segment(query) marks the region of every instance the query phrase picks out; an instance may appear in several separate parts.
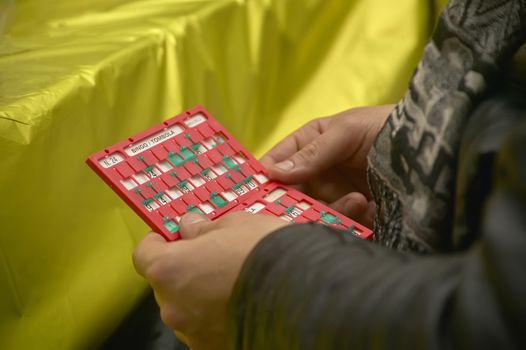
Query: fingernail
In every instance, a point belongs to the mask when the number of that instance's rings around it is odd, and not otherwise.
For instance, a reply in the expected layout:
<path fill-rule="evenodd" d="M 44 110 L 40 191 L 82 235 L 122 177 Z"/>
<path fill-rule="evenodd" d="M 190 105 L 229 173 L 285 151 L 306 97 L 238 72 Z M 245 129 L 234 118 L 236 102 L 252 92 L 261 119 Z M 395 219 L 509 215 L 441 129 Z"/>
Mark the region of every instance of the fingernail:
<path fill-rule="evenodd" d="M 290 160 L 288 160 L 275 164 L 275 168 L 276 167 L 283 171 L 289 171 L 294 167 L 294 163 Z"/>
<path fill-rule="evenodd" d="M 188 213 L 183 216 L 181 220 L 188 224 L 192 224 L 204 221 L 206 220 L 206 217 L 197 213 Z"/>

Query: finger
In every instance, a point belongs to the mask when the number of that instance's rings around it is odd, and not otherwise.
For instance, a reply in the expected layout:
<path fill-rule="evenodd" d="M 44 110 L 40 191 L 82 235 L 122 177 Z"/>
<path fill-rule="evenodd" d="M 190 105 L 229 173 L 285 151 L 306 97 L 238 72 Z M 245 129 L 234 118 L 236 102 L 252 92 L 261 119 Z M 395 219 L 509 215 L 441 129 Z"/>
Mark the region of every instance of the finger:
<path fill-rule="evenodd" d="M 145 272 L 152 263 L 154 261 L 161 255 L 163 254 L 168 247 L 168 244 L 162 236 L 156 233 L 151 232 L 141 241 L 135 249 L 132 256 L 133 263 L 136 270 L 140 275 L 145 276 Z"/>
<path fill-rule="evenodd" d="M 183 239 L 192 239 L 197 237 L 207 232 L 210 228 L 212 223 L 206 216 L 196 213 L 189 213 L 184 215 L 181 219 L 180 224 L 180 234 Z"/>
<path fill-rule="evenodd" d="M 316 119 L 306 124 L 290 134 L 284 139 L 277 144 L 260 159 L 260 161 L 267 169 L 282 161 L 287 159 L 321 134 L 321 119 Z"/>
<path fill-rule="evenodd" d="M 362 216 L 360 223 L 369 228 L 372 229 L 376 212 L 376 206 L 375 202 L 371 200 L 372 201 L 369 201 L 368 207 L 366 211 Z"/>
<path fill-rule="evenodd" d="M 334 202 L 330 204 L 330 207 L 346 216 L 355 220 L 362 217 L 367 211 L 368 207 L 368 201 L 366 197 L 362 194 L 358 192 L 354 192 L 346 195 Z"/>
<path fill-rule="evenodd" d="M 349 135 L 344 131 L 334 128 L 320 135 L 291 156 L 287 159 L 280 162 L 270 167 L 268 170 L 271 177 L 280 181 L 290 184 L 296 184 L 305 182 L 320 174 L 327 169 L 348 157 L 349 152 L 353 152 L 349 147 Z"/>

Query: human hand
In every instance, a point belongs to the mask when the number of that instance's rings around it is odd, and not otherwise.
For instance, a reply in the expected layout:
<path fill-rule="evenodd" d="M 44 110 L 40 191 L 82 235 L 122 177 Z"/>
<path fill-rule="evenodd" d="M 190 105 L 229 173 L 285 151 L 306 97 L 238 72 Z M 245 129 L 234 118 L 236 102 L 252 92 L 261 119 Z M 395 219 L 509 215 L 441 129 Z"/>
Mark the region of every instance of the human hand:
<path fill-rule="evenodd" d="M 356 108 L 328 117 L 316 119 L 308 123 L 285 138 L 261 158 L 261 162 L 268 170 L 271 177 L 288 184 L 296 184 L 302 192 L 306 193 L 316 199 L 328 203 L 330 207 L 370 227 L 374 216 L 375 207 L 370 194 L 366 178 L 367 156 L 376 136 L 395 105 Z"/>
<path fill-rule="evenodd" d="M 265 236 L 288 223 L 275 217 L 251 214 L 244 212 L 236 212 L 225 216 L 212 222 L 205 217 L 195 213 L 186 214 L 182 219 L 180 225 L 181 240 L 169 243 L 156 233 L 149 233 L 135 249 L 133 260 L 137 272 L 147 279 L 154 290 L 156 299 L 160 307 L 161 317 L 164 323 L 183 335 L 185 340 L 193 350 L 224 349 L 226 345 L 225 333 L 226 307 L 235 282 L 246 257 L 258 242 Z"/>

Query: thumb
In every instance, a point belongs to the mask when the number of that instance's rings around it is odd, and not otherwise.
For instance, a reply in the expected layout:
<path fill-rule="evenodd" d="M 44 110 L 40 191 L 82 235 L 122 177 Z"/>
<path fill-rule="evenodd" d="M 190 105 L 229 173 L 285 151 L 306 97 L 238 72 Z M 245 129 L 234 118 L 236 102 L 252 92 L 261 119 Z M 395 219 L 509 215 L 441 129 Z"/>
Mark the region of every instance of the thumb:
<path fill-rule="evenodd" d="M 205 216 L 197 213 L 187 213 L 181 218 L 180 225 L 180 234 L 183 239 L 192 239 L 198 237 L 198 236 L 207 232 L 210 230 L 212 222 Z"/>
<path fill-rule="evenodd" d="M 275 164 L 268 169 L 270 176 L 274 179 L 290 184 L 298 184 L 309 180 L 323 171 L 343 160 L 349 152 L 348 147 L 348 140 L 344 133 L 336 131 L 329 131 L 320 135 L 304 147 L 299 150 L 287 159 Z"/>
<path fill-rule="evenodd" d="M 359 218 L 367 212 L 368 206 L 368 201 L 366 197 L 362 193 L 356 192 L 352 192 L 342 197 L 336 201 L 330 204 L 330 207 L 335 210 L 350 218 L 355 220 Z"/>
<path fill-rule="evenodd" d="M 376 206 L 374 201 L 369 201 L 362 193 L 354 192 L 346 195 L 329 205 L 333 209 L 356 221 L 369 228 L 372 228 L 373 223 L 376 212 Z"/>
<path fill-rule="evenodd" d="M 160 256 L 164 254 L 166 250 L 169 246 L 168 242 L 160 235 L 152 232 L 147 235 L 138 245 L 134 250 L 132 258 L 134 266 L 136 270 L 140 275 L 145 276 L 147 270 L 155 260 L 157 260 Z"/>

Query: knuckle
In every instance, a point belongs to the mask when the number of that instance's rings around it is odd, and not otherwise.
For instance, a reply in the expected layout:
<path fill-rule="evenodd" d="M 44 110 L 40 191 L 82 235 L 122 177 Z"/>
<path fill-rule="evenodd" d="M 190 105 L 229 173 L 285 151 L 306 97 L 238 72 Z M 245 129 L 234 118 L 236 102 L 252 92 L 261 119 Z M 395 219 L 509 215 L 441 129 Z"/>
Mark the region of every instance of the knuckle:
<path fill-rule="evenodd" d="M 313 119 L 308 122 L 307 122 L 306 126 L 308 126 L 310 128 L 319 129 L 319 123 L 324 119 L 320 117 L 318 118 Z"/>
<path fill-rule="evenodd" d="M 191 229 L 191 233 L 193 233 L 193 236 L 199 236 L 205 233 L 206 233 L 205 226 L 203 225 L 194 225 L 196 226 Z"/>
<path fill-rule="evenodd" d="M 348 135 L 350 132 L 355 131 L 356 127 L 356 123 L 352 119 L 348 118 L 345 118 L 345 116 L 341 116 L 331 120 L 330 127 L 331 130 L 336 130 L 340 133 L 338 134 L 343 134 Z"/>
<path fill-rule="evenodd" d="M 356 131 L 356 125 L 350 121 L 345 119 L 338 123 L 338 126 L 337 126 L 341 133 L 347 135 L 351 134 L 354 131 Z"/>
<path fill-rule="evenodd" d="M 167 280 L 171 273 L 167 264 L 161 261 L 155 261 L 148 266 L 145 271 L 145 276 L 147 280 L 151 282 L 152 285 L 161 285 Z"/>
<path fill-rule="evenodd" d="M 197 232 L 198 228 L 197 225 L 192 224 L 188 223 L 185 219 L 182 219 L 179 225 L 180 232 L 183 237 L 190 236 L 195 232 Z"/>
<path fill-rule="evenodd" d="M 206 225 L 202 223 L 199 223 L 197 226 L 192 229 L 193 237 L 197 237 L 200 236 L 207 234 L 210 230 L 210 226 Z"/>
<path fill-rule="evenodd" d="M 238 212 L 233 212 L 228 214 L 224 216 L 220 223 L 222 225 L 228 225 L 232 223 L 238 222 L 245 217 L 246 212 L 242 211 L 236 211 Z"/>
<path fill-rule="evenodd" d="M 325 118 L 316 118 L 306 123 L 305 126 L 298 130 L 298 134 L 299 133 L 305 138 L 313 137 L 311 136 L 314 134 L 321 134 L 323 131 L 323 119 Z"/>
<path fill-rule="evenodd" d="M 310 161 L 318 157 L 320 153 L 320 147 L 318 143 L 316 142 L 312 142 L 307 145 L 299 152 L 298 152 L 296 156 L 298 160 L 303 161 Z"/>

